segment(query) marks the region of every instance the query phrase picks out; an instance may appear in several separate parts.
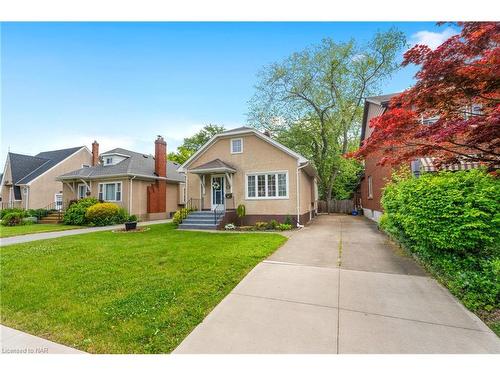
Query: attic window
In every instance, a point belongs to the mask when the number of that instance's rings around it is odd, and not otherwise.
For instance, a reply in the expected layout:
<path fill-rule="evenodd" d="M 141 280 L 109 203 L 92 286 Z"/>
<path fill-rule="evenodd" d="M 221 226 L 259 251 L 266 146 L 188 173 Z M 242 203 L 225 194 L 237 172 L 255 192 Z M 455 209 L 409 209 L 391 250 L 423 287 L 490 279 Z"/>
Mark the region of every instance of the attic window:
<path fill-rule="evenodd" d="M 233 140 L 232 138 L 230 142 L 231 146 L 231 153 L 233 154 L 242 153 L 243 151 L 243 139 L 241 138 L 234 138 Z"/>
<path fill-rule="evenodd" d="M 105 165 L 109 165 L 113 164 L 113 158 L 111 157 L 106 157 L 105 160 Z"/>

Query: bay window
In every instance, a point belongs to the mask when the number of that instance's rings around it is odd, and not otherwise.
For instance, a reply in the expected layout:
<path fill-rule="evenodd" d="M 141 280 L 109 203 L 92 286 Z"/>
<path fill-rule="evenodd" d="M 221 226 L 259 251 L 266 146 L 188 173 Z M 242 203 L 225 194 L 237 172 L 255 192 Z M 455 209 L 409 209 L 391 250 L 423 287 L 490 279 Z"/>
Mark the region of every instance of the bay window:
<path fill-rule="evenodd" d="M 100 183 L 99 186 L 99 200 L 108 201 L 121 201 L 121 197 L 122 183 L 120 182 L 111 182 L 109 183 Z"/>
<path fill-rule="evenodd" d="M 267 172 L 265 173 L 259 173 L 247 174 L 246 183 L 246 199 L 284 199 L 288 198 L 288 172 Z"/>

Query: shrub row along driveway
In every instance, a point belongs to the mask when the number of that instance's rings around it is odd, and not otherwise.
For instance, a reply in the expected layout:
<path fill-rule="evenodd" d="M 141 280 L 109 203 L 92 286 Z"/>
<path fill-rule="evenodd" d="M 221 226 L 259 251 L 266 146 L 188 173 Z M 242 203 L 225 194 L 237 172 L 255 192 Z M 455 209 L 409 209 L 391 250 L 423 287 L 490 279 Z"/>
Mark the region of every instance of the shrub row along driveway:
<path fill-rule="evenodd" d="M 464 308 L 450 293 L 431 278 L 410 258 L 398 251 L 376 227 L 364 217 L 334 216 L 321 216 L 311 225 L 293 235 L 286 244 L 249 274 L 176 349 L 175 353 L 500 353 L 500 341 L 494 333 L 473 314 Z"/>

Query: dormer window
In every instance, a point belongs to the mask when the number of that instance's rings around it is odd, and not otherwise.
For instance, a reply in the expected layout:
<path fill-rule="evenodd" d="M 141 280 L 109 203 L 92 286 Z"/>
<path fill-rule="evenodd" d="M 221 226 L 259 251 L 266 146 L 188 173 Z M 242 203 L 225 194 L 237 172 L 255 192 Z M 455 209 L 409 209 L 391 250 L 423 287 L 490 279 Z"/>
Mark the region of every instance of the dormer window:
<path fill-rule="evenodd" d="M 233 154 L 242 153 L 243 151 L 243 139 L 241 138 L 234 138 L 230 140 L 231 149 L 231 153 Z"/>
<path fill-rule="evenodd" d="M 111 157 L 106 157 L 105 159 L 105 163 L 103 164 L 108 165 L 112 165 L 113 163 L 113 158 Z"/>

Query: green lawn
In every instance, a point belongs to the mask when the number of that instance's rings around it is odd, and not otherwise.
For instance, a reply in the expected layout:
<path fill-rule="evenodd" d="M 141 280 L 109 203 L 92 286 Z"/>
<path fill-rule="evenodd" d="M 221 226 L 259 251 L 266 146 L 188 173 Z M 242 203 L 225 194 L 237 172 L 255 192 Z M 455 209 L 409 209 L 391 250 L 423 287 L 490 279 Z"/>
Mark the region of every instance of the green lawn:
<path fill-rule="evenodd" d="M 10 237 L 14 236 L 44 232 L 61 231 L 65 230 L 82 228 L 78 226 L 59 224 L 32 224 L 32 225 L 6 226 L 0 226 L 0 238 Z"/>
<path fill-rule="evenodd" d="M 172 224 L 152 225 L 150 231 L 133 233 L 99 232 L 9 246 L 0 248 L 1 281 L 1 323 L 14 328 L 89 352 L 98 353 L 168 353 L 176 347 L 257 263 L 264 259 L 285 242 L 286 238 L 278 234 L 247 234 L 209 233 L 174 230 Z"/>

